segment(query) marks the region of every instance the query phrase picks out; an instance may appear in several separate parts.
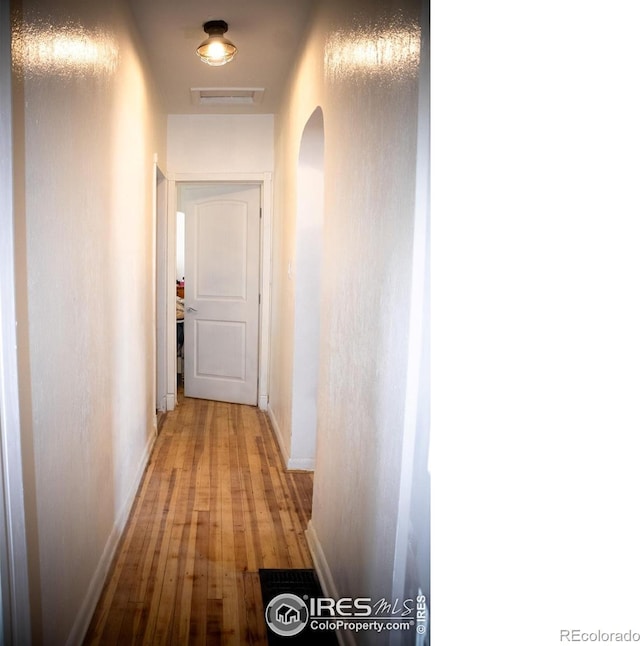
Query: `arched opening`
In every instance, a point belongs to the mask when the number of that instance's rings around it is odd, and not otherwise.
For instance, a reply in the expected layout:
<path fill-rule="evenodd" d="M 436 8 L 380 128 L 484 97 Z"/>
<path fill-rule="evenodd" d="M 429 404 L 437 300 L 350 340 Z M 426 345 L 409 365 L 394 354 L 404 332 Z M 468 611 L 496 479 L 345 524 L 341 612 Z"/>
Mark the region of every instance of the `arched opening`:
<path fill-rule="evenodd" d="M 318 375 L 323 243 L 324 196 L 324 123 L 322 110 L 318 106 L 309 119 L 302 134 L 298 163 L 297 192 L 295 299 L 294 314 L 295 318 L 293 372 L 291 448 L 288 468 L 311 469 L 315 468 Z"/>

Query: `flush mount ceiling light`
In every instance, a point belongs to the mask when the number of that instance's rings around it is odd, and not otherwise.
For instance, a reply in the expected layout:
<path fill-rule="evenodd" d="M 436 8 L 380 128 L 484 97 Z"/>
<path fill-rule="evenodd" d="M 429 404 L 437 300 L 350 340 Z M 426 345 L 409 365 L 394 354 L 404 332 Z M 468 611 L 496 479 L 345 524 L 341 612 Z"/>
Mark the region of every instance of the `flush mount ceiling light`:
<path fill-rule="evenodd" d="M 206 63 L 213 66 L 221 66 L 231 61 L 236 53 L 237 49 L 224 35 L 228 29 L 228 24 L 222 20 L 213 20 L 204 23 L 203 28 L 209 36 L 205 41 L 200 44 L 196 51 L 201 60 Z"/>

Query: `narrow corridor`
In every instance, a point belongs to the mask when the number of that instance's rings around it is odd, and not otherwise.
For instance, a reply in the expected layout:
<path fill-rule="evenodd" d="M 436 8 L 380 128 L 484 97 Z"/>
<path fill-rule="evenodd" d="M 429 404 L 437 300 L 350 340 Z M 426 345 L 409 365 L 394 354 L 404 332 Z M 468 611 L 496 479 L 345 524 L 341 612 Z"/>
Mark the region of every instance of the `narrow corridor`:
<path fill-rule="evenodd" d="M 284 471 L 275 438 L 265 414 L 257 408 L 186 398 L 182 398 L 177 409 L 166 416 L 116 557 L 86 637 L 85 644 L 266 644 L 258 568 L 304 568 L 313 567 L 304 534 L 311 513 L 312 473 Z"/>

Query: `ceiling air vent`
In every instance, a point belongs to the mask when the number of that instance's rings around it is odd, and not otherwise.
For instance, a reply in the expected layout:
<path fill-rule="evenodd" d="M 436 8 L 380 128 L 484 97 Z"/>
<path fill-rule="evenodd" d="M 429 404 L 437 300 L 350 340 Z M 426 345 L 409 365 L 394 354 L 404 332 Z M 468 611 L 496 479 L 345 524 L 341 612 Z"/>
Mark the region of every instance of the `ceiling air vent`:
<path fill-rule="evenodd" d="M 191 100 L 192 104 L 200 106 L 217 105 L 255 105 L 261 103 L 264 92 L 264 88 L 191 88 Z"/>

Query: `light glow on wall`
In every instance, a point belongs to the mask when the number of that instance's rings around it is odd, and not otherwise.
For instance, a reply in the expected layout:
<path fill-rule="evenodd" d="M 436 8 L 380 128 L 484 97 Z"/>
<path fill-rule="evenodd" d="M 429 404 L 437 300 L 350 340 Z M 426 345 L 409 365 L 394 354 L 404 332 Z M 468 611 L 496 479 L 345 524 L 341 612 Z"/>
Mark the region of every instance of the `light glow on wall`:
<path fill-rule="evenodd" d="M 44 22 L 32 22 L 14 25 L 12 46 L 14 64 L 17 68 L 18 73 L 22 72 L 26 75 L 57 75 L 67 77 L 82 75 L 97 75 L 112 74 L 116 70 L 119 54 L 118 46 L 114 38 L 101 30 L 89 29 L 77 23 L 69 23 L 61 25 L 54 25 Z"/>
<path fill-rule="evenodd" d="M 358 76 L 363 76 L 397 79 L 415 75 L 420 61 L 421 30 L 419 24 L 403 21 L 401 16 L 396 16 L 388 22 L 373 24 L 362 24 L 350 29 L 338 29 L 328 37 L 325 47 L 325 73 L 330 81 L 349 81 Z"/>

